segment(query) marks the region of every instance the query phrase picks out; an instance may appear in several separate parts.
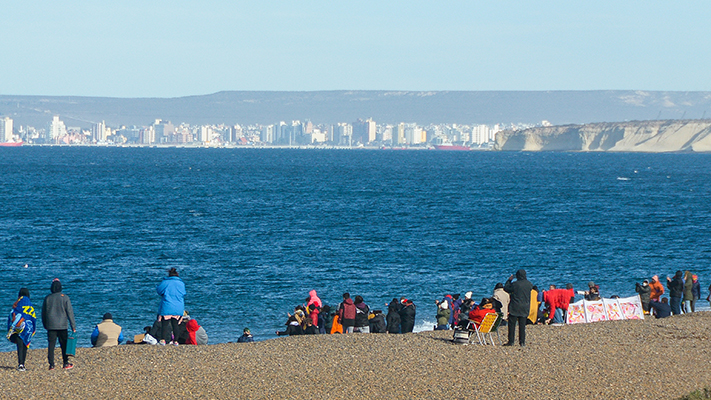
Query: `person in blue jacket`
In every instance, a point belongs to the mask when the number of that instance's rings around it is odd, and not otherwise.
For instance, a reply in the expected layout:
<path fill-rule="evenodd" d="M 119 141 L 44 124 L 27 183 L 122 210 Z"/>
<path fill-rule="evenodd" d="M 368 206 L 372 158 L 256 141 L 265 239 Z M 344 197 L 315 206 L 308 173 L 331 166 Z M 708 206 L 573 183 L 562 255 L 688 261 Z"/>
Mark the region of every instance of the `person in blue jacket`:
<path fill-rule="evenodd" d="M 176 268 L 170 268 L 168 275 L 157 287 L 157 293 L 162 296 L 158 312 L 159 319 L 161 322 L 162 334 L 163 338 L 159 344 L 169 344 L 178 345 L 177 337 L 178 331 L 178 326 L 181 322 L 184 311 L 184 298 L 186 291 L 184 282 L 180 279 Z M 175 337 L 172 336 L 175 332 Z"/>

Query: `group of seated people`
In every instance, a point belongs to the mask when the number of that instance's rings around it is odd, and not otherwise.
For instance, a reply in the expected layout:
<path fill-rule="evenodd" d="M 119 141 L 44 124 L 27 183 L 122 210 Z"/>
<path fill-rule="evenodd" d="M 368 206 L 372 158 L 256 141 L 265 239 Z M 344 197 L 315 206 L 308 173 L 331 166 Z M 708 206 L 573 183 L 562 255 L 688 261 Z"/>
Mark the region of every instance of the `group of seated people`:
<path fill-rule="evenodd" d="M 102 322 L 96 325 L 91 336 L 91 342 L 93 347 L 106 347 L 115 346 L 123 342 L 124 338 L 121 326 L 115 323 L 110 313 L 105 313 L 102 318 Z M 178 326 L 178 331 L 172 333 L 171 342 L 177 342 L 178 344 L 197 345 L 204 345 L 208 344 L 208 337 L 206 332 L 203 327 L 199 325 L 197 321 L 185 313 Z M 163 338 L 161 321 L 156 320 L 152 326 L 146 326 L 144 329 L 144 334 L 136 335 L 133 339 L 126 342 L 126 344 L 153 344 L 166 343 L 155 338 Z M 251 336 L 246 328 L 245 334 Z"/>

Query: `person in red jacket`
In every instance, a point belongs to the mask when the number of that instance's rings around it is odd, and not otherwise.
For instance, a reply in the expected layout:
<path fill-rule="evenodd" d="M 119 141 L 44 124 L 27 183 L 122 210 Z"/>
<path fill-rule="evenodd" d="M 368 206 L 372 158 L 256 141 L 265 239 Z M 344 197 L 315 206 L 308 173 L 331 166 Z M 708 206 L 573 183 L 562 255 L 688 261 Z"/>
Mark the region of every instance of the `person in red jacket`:
<path fill-rule="evenodd" d="M 565 323 L 565 313 L 567 311 L 570 300 L 575 295 L 575 291 L 571 288 L 566 289 L 553 289 L 544 292 L 543 299 L 548 309 L 548 316 L 547 323 Z"/>
<path fill-rule="evenodd" d="M 317 305 L 316 304 L 312 304 L 307 307 L 308 314 L 308 318 L 310 318 L 313 324 L 313 326 L 319 327 L 318 322 L 319 315 L 320 311 Z"/>
<path fill-rule="evenodd" d="M 469 313 L 469 319 L 477 325 L 480 325 L 483 320 L 487 314 L 496 313 L 493 307 L 494 305 L 491 299 L 487 298 L 483 298 L 480 304 L 472 309 Z"/>
<path fill-rule="evenodd" d="M 340 304 L 338 312 L 339 320 L 343 327 L 343 333 L 353 333 L 355 324 L 356 312 L 356 308 L 353 301 L 350 297 L 350 293 L 344 293 L 343 296 L 344 301 Z"/>

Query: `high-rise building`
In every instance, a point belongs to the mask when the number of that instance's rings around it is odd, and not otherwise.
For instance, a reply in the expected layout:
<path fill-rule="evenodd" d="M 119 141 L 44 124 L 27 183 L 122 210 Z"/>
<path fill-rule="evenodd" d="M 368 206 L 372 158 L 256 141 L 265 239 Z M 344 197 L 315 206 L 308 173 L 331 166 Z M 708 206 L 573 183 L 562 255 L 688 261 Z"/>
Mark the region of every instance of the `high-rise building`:
<path fill-rule="evenodd" d="M 55 142 L 61 137 L 67 134 L 66 128 L 64 122 L 60 120 L 58 115 L 55 115 L 47 131 L 46 138 L 48 141 Z"/>
<path fill-rule="evenodd" d="M 9 142 L 13 141 L 14 130 L 13 129 L 13 120 L 9 117 L 0 118 L 0 141 Z"/>
<path fill-rule="evenodd" d="M 345 146 L 352 146 L 353 142 L 353 125 L 346 123 L 339 123 L 336 125 L 332 126 L 333 135 L 332 140 L 335 144 Z"/>
<path fill-rule="evenodd" d="M 405 139 L 405 143 L 410 144 L 418 144 L 422 142 L 422 129 L 414 123 L 405 124 L 404 131 Z"/>
<path fill-rule="evenodd" d="M 364 121 L 360 119 L 353 124 L 353 140 L 365 144 L 376 141 L 376 123 L 370 118 Z"/>
<path fill-rule="evenodd" d="M 273 142 L 274 138 L 274 125 L 268 125 L 263 127 L 261 133 L 260 137 L 260 141 L 264 143 L 270 144 Z"/>
<path fill-rule="evenodd" d="M 212 137 L 212 128 L 209 126 L 203 126 L 205 125 L 199 127 L 198 141 L 205 143 L 210 141 Z"/>
<path fill-rule="evenodd" d="M 400 123 L 398 124 L 393 126 L 392 129 L 392 143 L 393 145 L 397 145 L 404 144 L 405 142 L 405 125 L 404 123 Z"/>
<path fill-rule="evenodd" d="M 92 140 L 97 143 L 100 142 L 105 142 L 107 137 L 106 132 L 106 126 L 104 121 L 101 122 L 96 124 L 92 127 Z"/>
<path fill-rule="evenodd" d="M 175 128 L 173 124 L 169 121 L 163 121 L 160 119 L 156 119 L 153 125 L 154 131 L 154 135 L 153 142 L 158 143 L 165 143 L 170 141 L 171 137 L 175 132 Z"/>

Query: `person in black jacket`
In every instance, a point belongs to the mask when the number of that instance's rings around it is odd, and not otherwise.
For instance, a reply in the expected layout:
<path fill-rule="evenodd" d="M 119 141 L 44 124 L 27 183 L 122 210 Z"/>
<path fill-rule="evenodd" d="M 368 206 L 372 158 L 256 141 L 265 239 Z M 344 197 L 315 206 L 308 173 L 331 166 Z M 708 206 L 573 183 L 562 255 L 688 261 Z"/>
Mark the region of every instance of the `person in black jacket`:
<path fill-rule="evenodd" d="M 651 288 L 649 285 L 649 281 L 645 279 L 642 284 L 636 283 L 636 292 L 639 294 L 643 309 L 645 313 L 648 313 L 650 309 L 649 305 L 650 301 Z"/>
<path fill-rule="evenodd" d="M 388 313 L 386 317 L 387 327 L 386 326 L 387 333 L 396 334 L 401 333 L 401 320 L 399 312 L 401 307 L 399 301 L 395 298 L 388 304 Z"/>
<path fill-rule="evenodd" d="M 526 271 L 520 268 L 516 273 L 516 282 L 512 282 L 514 275 L 510 276 L 506 282 L 504 290 L 510 294 L 508 329 L 508 341 L 504 346 L 511 346 L 514 345 L 516 324 L 519 324 L 519 344 L 525 347 L 525 331 L 526 321 L 530 311 L 530 307 L 532 284 L 526 278 Z"/>
<path fill-rule="evenodd" d="M 416 311 L 416 307 L 412 301 L 413 300 L 401 299 L 402 307 L 399 312 L 401 321 L 401 333 L 409 333 L 413 331 L 415 323 Z"/>
<path fill-rule="evenodd" d="M 681 301 L 684 289 L 683 274 L 682 270 L 678 270 L 675 275 L 673 279 L 667 277 L 668 282 L 667 287 L 669 291 L 670 300 L 670 304 L 673 314 L 676 315 L 681 314 Z"/>
<path fill-rule="evenodd" d="M 370 333 L 386 333 L 386 324 L 385 317 L 382 313 L 382 310 L 374 310 L 369 317 Z"/>

